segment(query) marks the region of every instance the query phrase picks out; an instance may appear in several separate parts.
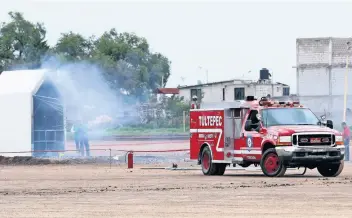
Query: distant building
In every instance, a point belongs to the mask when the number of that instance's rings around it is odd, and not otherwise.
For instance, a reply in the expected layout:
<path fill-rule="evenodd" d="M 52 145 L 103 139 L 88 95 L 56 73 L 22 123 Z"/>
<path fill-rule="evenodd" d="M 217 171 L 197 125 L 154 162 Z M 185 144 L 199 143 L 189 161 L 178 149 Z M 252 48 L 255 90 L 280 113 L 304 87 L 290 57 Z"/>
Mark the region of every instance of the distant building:
<path fill-rule="evenodd" d="M 300 38 L 296 39 L 296 62 L 297 94 L 302 104 L 306 105 L 315 112 L 320 113 L 330 114 L 330 117 L 336 121 L 342 121 L 343 115 L 345 74 L 347 61 L 349 62 L 347 83 L 349 87 L 347 91 L 347 107 L 349 112 L 352 107 L 352 78 L 351 73 L 352 55 L 352 38 L 344 38 L 325 37 L 321 38 Z M 352 122 L 352 115 L 348 121 Z"/>
<path fill-rule="evenodd" d="M 223 81 L 201 84 L 186 86 L 182 86 L 178 87 L 179 91 L 179 96 L 183 96 L 185 101 L 190 101 L 191 97 L 195 95 L 204 102 L 218 102 L 222 101 L 229 102 L 236 100 L 244 100 L 245 96 L 252 95 L 256 96 L 259 98 L 265 96 L 275 97 L 290 96 L 290 88 L 288 85 L 281 83 L 272 83 L 270 77 L 271 75 L 267 69 L 263 68 L 260 72 L 260 76 L 258 81 L 235 79 Z"/>

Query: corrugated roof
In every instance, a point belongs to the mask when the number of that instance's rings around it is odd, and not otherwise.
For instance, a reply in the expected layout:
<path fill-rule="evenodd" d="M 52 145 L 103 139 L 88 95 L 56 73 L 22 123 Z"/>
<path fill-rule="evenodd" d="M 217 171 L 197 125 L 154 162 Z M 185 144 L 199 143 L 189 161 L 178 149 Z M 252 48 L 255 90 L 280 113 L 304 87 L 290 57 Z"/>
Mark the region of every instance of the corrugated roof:
<path fill-rule="evenodd" d="M 156 93 L 159 94 L 179 94 L 179 89 L 177 88 L 158 88 L 157 90 L 156 88 Z"/>
<path fill-rule="evenodd" d="M 44 69 L 39 69 L 37 70 L 26 70 L 6 71 L 2 72 L 0 76 L 0 95 L 10 94 L 15 93 L 25 93 L 32 94 L 42 83 L 44 79 L 45 75 L 48 70 Z"/>

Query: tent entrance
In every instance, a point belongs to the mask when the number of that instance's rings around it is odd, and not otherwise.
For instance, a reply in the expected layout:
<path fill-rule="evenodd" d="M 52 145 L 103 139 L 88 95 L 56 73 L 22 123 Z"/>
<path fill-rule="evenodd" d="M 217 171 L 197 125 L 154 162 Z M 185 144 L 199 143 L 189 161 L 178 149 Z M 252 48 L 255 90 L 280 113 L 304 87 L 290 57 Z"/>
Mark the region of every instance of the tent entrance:
<path fill-rule="evenodd" d="M 47 157 L 58 156 L 59 152 L 58 151 L 64 150 L 65 140 L 64 115 L 64 111 L 63 102 L 61 97 L 57 89 L 52 82 L 46 81 L 41 86 L 33 97 L 33 115 L 32 126 L 33 124 L 32 133 L 32 144 L 33 156 L 40 157 Z"/>

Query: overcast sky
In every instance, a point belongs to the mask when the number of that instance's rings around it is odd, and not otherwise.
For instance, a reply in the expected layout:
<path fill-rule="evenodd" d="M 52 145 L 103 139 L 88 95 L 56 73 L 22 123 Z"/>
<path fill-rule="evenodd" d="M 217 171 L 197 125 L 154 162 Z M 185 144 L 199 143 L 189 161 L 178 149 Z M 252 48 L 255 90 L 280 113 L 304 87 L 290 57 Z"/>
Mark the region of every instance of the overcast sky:
<path fill-rule="evenodd" d="M 206 3 L 201 1 L 189 2 L 182 1 L 148 2 L 126 1 L 127 3 L 119 1 L 64 1 L 6 0 L 1 3 L 0 10 L 0 21 L 8 21 L 8 11 L 19 11 L 24 13 L 26 19 L 35 22 L 39 21 L 44 23 L 48 31 L 47 36 L 49 43 L 53 45 L 62 32 L 72 31 L 88 36 L 93 34 L 98 36 L 111 28 L 115 28 L 119 31 L 128 31 L 146 37 L 153 51 L 161 52 L 172 61 L 172 75 L 168 83 L 169 88 L 181 84 L 185 85 L 196 84 L 198 79 L 206 83 L 206 70 L 208 70 L 208 78 L 209 82 L 238 78 L 257 79 L 261 68 L 266 67 L 272 71 L 274 81 L 286 83 L 292 86 L 291 93 L 296 91 L 295 65 L 295 40 L 299 37 L 348 37 L 352 36 L 351 25 L 352 3 L 346 3 L 255 3 L 225 2 L 215 1 Z"/>

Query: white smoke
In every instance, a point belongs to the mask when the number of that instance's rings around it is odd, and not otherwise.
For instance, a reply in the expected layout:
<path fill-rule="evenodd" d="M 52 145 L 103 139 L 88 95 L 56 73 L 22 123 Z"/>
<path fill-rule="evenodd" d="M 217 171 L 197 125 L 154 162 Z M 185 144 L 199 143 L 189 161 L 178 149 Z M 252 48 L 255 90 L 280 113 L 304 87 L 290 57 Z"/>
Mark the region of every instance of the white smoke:
<path fill-rule="evenodd" d="M 66 116 L 69 121 L 81 120 L 96 126 L 100 123 L 108 124 L 110 128 L 119 124 L 117 123 L 128 122 L 128 117 L 123 117 L 126 112 L 135 112 L 134 105 L 128 105 L 124 104 L 123 99 L 124 95 L 121 93 L 117 93 L 116 90 L 111 89 L 109 84 L 105 77 L 102 69 L 95 65 L 84 61 L 72 63 L 62 63 L 55 58 L 51 58 L 42 63 L 42 68 L 49 69 L 48 77 L 54 82 L 63 98 L 66 109 Z"/>

